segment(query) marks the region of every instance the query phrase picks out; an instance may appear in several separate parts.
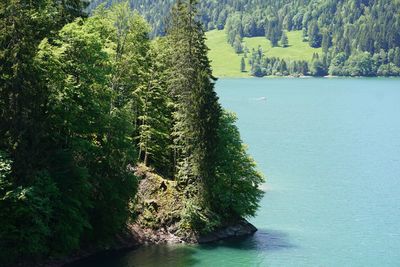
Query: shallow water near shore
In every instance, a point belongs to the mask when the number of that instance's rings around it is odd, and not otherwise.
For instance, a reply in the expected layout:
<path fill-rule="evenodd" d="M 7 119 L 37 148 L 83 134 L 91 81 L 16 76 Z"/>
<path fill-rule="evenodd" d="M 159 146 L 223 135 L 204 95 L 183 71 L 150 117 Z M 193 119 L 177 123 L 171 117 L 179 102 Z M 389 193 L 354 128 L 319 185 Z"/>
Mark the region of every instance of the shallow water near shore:
<path fill-rule="evenodd" d="M 400 79 L 368 78 L 347 79 L 332 78 L 328 79 L 220 79 L 216 87 L 222 105 L 238 115 L 238 125 L 245 143 L 249 145 L 249 151 L 267 178 L 267 182 L 263 188 L 266 192 L 257 216 L 249 220 L 260 230 L 254 236 L 208 245 L 145 246 L 130 252 L 102 255 L 76 263 L 68 267 L 215 266 L 219 267 L 246 266 L 400 266 Z"/>

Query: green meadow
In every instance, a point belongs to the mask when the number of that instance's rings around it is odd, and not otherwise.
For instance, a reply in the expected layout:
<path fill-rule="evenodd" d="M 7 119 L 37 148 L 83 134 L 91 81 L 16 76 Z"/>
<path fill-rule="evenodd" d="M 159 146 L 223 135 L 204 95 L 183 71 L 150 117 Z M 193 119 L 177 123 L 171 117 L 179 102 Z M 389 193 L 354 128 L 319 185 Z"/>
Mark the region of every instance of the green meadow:
<path fill-rule="evenodd" d="M 227 43 L 225 31 L 212 30 L 206 33 L 207 40 L 207 44 L 210 50 L 209 56 L 215 77 L 250 77 L 249 72 L 242 73 L 240 70 L 240 63 L 242 55 L 236 54 L 233 48 Z M 307 42 L 303 42 L 302 37 L 302 32 L 299 31 L 286 32 L 289 40 L 289 47 L 284 48 L 282 47 L 272 47 L 269 40 L 264 37 L 243 38 L 243 43 L 249 50 L 256 49 L 260 46 L 264 52 L 269 57 L 275 57 L 282 58 L 286 60 L 302 60 L 311 61 L 313 53 L 317 53 L 322 54 L 322 48 L 311 48 Z"/>
<path fill-rule="evenodd" d="M 249 73 L 241 73 L 240 68 L 241 56 L 235 53 L 234 49 L 227 43 L 226 35 L 225 31 L 212 30 L 206 33 L 207 40 L 207 44 L 210 50 L 208 54 L 210 58 L 214 76 L 219 77 L 249 77 Z"/>

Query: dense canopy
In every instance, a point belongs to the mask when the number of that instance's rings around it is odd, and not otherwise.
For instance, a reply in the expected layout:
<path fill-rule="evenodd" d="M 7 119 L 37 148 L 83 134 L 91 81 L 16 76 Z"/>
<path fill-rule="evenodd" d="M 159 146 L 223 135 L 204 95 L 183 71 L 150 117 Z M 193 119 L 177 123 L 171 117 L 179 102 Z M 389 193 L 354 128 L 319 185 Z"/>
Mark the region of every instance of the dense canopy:
<path fill-rule="evenodd" d="M 255 169 L 255 164 L 246 152 L 234 123 L 234 116 L 223 111 L 216 95 L 201 24 L 197 21 L 195 3 L 179 1 L 172 9 L 166 36 L 155 40 L 149 39 L 149 27 L 143 18 L 123 3 L 109 8 L 101 6 L 88 17 L 83 13 L 84 3 L 80 1 L 42 1 L 10 1 L 0 4 L 0 97 L 0 266 L 33 266 L 46 259 L 61 257 L 88 247 L 109 247 L 118 235 L 136 220 L 135 203 L 139 179 L 133 170 L 143 165 L 178 185 L 179 194 L 184 196 L 178 216 L 178 234 L 203 234 L 234 220 L 255 214 L 262 192 L 259 188 L 264 179 Z"/>

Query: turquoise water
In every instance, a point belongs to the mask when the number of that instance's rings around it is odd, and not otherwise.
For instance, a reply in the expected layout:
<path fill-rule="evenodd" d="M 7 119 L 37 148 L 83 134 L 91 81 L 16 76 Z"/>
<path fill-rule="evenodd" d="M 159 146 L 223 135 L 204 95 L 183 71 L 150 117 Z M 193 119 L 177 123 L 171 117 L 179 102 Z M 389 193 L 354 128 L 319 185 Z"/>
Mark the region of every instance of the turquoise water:
<path fill-rule="evenodd" d="M 259 230 L 253 237 L 205 246 L 166 246 L 146 247 L 127 253 L 97 257 L 73 266 L 78 267 L 190 266 L 286 266 L 400 266 L 400 79 L 224 79 L 217 82 L 217 91 L 224 107 L 237 113 L 239 119 L 238 124 L 244 140 L 249 146 L 249 150 L 268 179 L 264 188 L 266 193 L 257 216 L 250 220 Z"/>

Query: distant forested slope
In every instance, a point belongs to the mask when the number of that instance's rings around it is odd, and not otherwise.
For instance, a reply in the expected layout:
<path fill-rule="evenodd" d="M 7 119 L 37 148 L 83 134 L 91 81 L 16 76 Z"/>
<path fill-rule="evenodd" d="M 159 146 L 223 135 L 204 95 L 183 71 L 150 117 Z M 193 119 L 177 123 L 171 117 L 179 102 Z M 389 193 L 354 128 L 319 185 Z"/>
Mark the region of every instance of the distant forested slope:
<path fill-rule="evenodd" d="M 323 54 L 315 58 L 312 68 L 315 75 L 323 75 L 327 74 L 353 76 L 400 75 L 400 0 L 225 0 L 221 1 L 205 0 L 199 3 L 199 19 L 203 24 L 206 30 L 223 29 L 227 30 L 227 40 L 235 49 L 239 53 L 244 52 L 243 43 L 243 37 L 267 36 L 273 46 L 279 46 L 284 38 L 284 31 L 302 30 L 304 40 L 312 47 L 323 49 Z M 174 0 L 130 0 L 130 6 L 143 14 L 153 27 L 152 35 L 163 35 L 165 28 L 165 18 Z M 94 0 L 90 6 L 91 10 L 101 3 L 111 4 L 114 0 Z M 265 68 L 261 61 L 265 61 L 261 56 L 261 60 L 253 59 L 261 64 L 252 68 Z"/>

